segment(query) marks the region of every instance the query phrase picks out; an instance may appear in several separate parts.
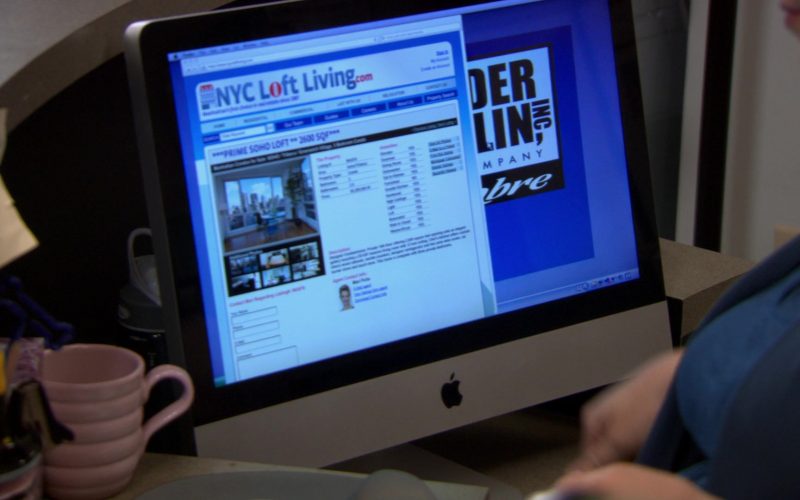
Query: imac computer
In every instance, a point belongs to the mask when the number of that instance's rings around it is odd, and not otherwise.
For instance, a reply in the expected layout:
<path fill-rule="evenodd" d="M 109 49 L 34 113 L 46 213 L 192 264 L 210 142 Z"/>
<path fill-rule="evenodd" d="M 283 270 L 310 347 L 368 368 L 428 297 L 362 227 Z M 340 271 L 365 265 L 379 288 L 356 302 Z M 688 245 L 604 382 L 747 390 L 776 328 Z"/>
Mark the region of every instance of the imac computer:
<path fill-rule="evenodd" d="M 629 0 L 373 1 L 304 0 L 135 23 L 126 32 L 126 53 L 163 304 L 169 358 L 189 369 L 198 390 L 193 410 L 195 441 L 200 455 L 313 466 L 326 465 L 618 380 L 646 358 L 671 347 L 648 169 L 631 9 Z"/>

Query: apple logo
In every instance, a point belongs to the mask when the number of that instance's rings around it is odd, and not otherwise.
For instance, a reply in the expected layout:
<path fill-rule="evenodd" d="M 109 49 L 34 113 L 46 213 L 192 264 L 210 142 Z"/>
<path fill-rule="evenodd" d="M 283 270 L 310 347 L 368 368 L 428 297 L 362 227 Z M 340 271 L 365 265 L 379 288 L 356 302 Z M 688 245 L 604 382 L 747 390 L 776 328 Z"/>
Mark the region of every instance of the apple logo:
<path fill-rule="evenodd" d="M 448 409 L 454 406 L 460 405 L 463 399 L 463 397 L 459 390 L 460 381 L 455 379 L 455 373 L 453 372 L 450 377 L 450 381 L 442 385 L 441 392 L 441 397 L 444 404 Z"/>

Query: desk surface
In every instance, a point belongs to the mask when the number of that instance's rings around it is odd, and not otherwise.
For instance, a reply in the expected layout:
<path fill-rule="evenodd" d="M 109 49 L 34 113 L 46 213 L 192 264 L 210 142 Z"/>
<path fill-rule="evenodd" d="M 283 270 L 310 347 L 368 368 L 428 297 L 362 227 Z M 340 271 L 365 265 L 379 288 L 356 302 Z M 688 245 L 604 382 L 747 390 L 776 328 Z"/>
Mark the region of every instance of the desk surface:
<path fill-rule="evenodd" d="M 112 500 L 133 500 L 144 493 L 177 480 L 214 474 L 254 472 L 286 472 L 303 474 L 314 473 L 309 479 L 314 479 L 321 475 L 339 478 L 362 480 L 365 475 L 346 472 L 308 469 L 208 458 L 201 458 L 162 454 L 146 453 L 142 458 L 132 481 L 123 492 L 115 496 Z M 437 499 L 448 500 L 486 498 L 487 488 L 467 485 L 436 482 L 427 482 Z"/>
<path fill-rule="evenodd" d="M 414 447 L 385 451 L 336 465 L 330 470 L 320 471 L 326 474 L 346 474 L 357 478 L 383 468 L 398 468 L 430 481 L 444 481 L 460 484 L 434 485 L 456 498 L 474 498 L 475 492 L 484 487 L 492 488 L 489 500 L 519 498 L 520 492 L 525 494 L 548 488 L 561 474 L 565 467 L 577 452 L 579 434 L 576 419 L 539 409 L 532 409 L 494 418 L 416 442 Z M 302 471 L 306 469 L 223 459 L 190 457 L 164 454 L 145 453 L 129 486 L 112 500 L 131 500 L 152 489 L 179 479 L 215 473 L 262 471 Z M 482 485 L 476 489 L 468 484 Z"/>

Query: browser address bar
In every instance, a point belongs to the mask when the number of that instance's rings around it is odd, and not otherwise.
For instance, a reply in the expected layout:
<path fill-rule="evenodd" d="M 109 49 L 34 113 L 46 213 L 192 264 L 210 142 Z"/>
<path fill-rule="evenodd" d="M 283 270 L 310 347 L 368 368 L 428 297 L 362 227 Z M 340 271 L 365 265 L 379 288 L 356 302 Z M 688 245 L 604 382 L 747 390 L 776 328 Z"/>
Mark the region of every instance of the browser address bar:
<path fill-rule="evenodd" d="M 236 58 L 232 60 L 233 54 L 218 54 L 182 60 L 182 68 L 184 75 L 193 75 L 235 68 L 320 53 L 320 44 L 319 40 L 312 46 L 264 54 L 263 49 L 252 49 L 244 50 L 235 54 Z M 410 29 L 406 31 L 381 35 L 379 34 L 367 37 L 324 45 L 324 52 L 330 52 L 377 43 L 387 42 L 460 29 L 460 23 L 449 23 L 427 28 Z"/>

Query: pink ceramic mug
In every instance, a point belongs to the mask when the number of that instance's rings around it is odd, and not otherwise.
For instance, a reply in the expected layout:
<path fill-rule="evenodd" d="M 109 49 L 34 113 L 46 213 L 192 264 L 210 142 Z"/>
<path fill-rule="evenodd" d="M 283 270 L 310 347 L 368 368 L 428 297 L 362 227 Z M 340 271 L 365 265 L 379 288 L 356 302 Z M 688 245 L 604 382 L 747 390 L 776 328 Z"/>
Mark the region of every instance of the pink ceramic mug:
<path fill-rule="evenodd" d="M 194 391 L 190 376 L 182 369 L 173 365 L 158 366 L 145 375 L 144 362 L 138 354 L 121 347 L 99 344 L 75 344 L 66 346 L 59 351 L 48 351 L 45 355 L 42 371 L 42 381 L 53 412 L 57 419 L 72 430 L 75 435 L 74 441 L 61 444 L 44 454 L 44 477 L 46 493 L 55 498 L 100 498 L 109 496 L 121 490 L 130 480 L 147 442 L 153 433 L 185 412 L 191 405 Z M 175 401 L 143 423 L 142 408 L 155 384 L 164 379 L 176 379 L 183 387 L 183 394 Z"/>

